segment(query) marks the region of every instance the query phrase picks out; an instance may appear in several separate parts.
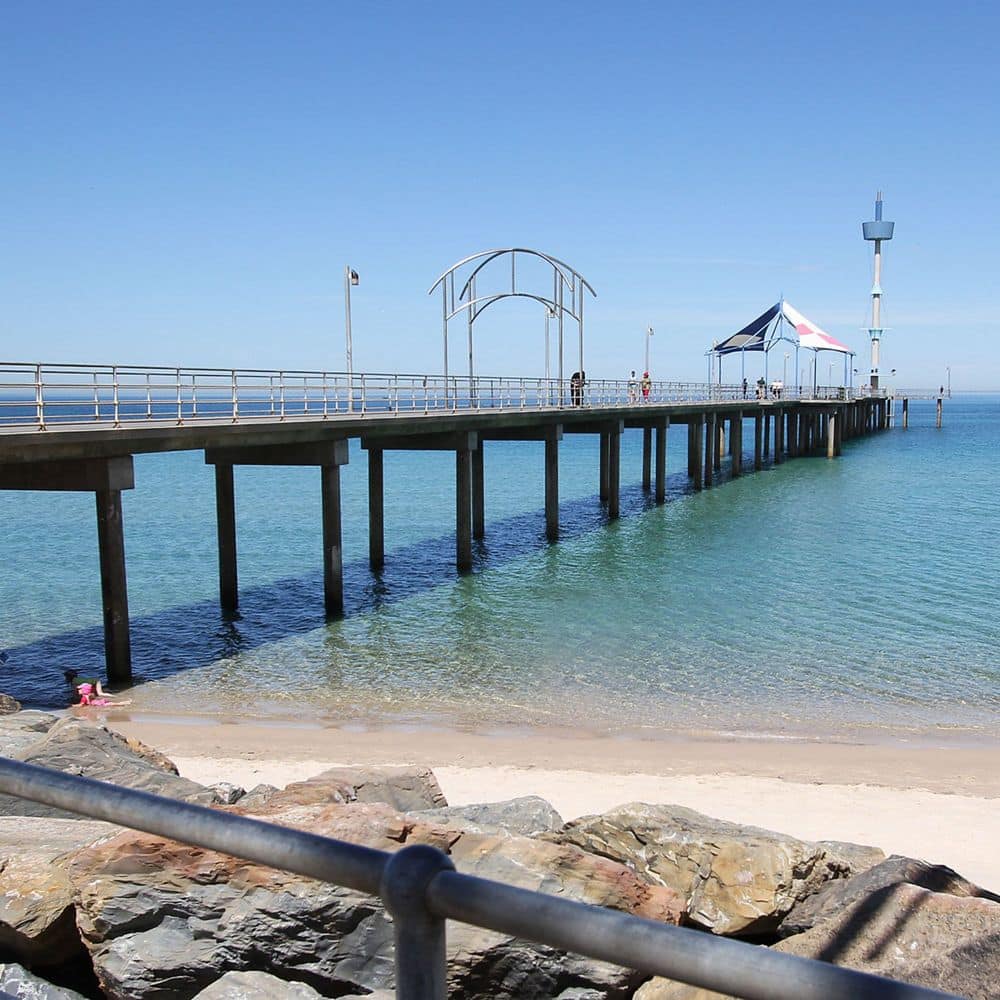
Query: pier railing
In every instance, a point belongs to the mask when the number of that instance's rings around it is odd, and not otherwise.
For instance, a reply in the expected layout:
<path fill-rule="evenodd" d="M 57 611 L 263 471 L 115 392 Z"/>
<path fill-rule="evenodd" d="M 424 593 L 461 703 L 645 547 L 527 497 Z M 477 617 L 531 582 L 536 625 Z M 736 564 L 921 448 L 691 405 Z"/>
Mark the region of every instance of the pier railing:
<path fill-rule="evenodd" d="M 635 917 L 626 913 L 530 891 L 457 872 L 448 856 L 429 845 L 415 845 L 390 853 L 16 761 L 0 757 L 0 791 L 34 801 L 381 897 L 393 919 L 397 1000 L 442 1000 L 447 994 L 446 920 L 451 919 L 652 974 L 751 1000 L 937 1000 L 951 995 L 701 932 Z"/>
<path fill-rule="evenodd" d="M 410 415 L 458 412 L 628 407 L 649 403 L 754 400 L 760 391 L 765 398 L 840 400 L 857 398 L 860 391 L 841 387 L 783 387 L 775 383 L 761 391 L 754 385 L 654 380 L 644 390 L 640 380 L 588 380 L 580 386 L 571 379 L 426 375 L 371 373 L 349 375 L 325 371 L 147 367 L 62 364 L 0 363 L 0 427 L 34 427 L 42 431 L 52 425 L 99 425 L 115 427 L 147 423 L 227 422 L 351 418 L 369 415 Z"/>

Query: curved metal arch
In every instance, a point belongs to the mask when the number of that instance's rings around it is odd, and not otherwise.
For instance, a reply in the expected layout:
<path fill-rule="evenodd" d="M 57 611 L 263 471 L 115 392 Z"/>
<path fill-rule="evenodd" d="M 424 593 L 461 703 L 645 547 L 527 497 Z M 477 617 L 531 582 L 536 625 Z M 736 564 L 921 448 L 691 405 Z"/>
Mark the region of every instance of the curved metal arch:
<path fill-rule="evenodd" d="M 579 272 L 563 261 L 543 252 L 529 248 L 517 247 L 485 250 L 468 256 L 457 262 L 440 275 L 428 290 L 428 294 L 432 294 L 437 287 L 449 276 L 465 265 L 481 258 L 488 258 L 474 269 L 470 279 L 489 263 L 498 257 L 508 254 L 522 253 L 537 257 L 547 262 L 560 273 L 564 281 L 571 281 L 574 277 L 579 279 L 581 283 L 596 299 L 596 292 L 590 284 Z M 460 297 L 465 293 L 464 287 Z"/>
<path fill-rule="evenodd" d="M 470 301 L 464 302 L 447 315 L 447 319 L 450 320 L 460 313 L 470 309 L 480 303 L 486 303 L 474 311 L 475 318 L 481 315 L 488 306 L 502 299 L 517 297 L 522 297 L 534 300 L 546 306 L 554 318 L 560 311 L 568 315 L 574 320 L 578 320 L 578 316 L 565 306 L 561 305 L 557 302 L 535 294 L 524 292 L 504 292 L 482 296 Z"/>

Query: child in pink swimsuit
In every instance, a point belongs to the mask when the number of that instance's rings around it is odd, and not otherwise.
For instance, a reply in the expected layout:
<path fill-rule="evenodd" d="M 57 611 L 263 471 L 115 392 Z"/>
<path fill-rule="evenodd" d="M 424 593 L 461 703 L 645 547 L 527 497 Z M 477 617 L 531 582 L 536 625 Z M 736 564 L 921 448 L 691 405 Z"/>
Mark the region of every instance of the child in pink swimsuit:
<path fill-rule="evenodd" d="M 86 706 L 97 707 L 110 707 L 130 704 L 131 700 L 115 701 L 107 698 L 99 681 L 95 684 L 84 682 L 77 685 L 77 690 L 80 700 L 76 707 Z"/>

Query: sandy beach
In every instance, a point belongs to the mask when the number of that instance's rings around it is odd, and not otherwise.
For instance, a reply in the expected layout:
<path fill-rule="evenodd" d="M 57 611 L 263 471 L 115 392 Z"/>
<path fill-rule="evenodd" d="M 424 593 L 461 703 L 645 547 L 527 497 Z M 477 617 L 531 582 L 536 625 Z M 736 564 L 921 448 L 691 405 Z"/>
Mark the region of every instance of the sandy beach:
<path fill-rule="evenodd" d="M 206 783 L 224 780 L 249 787 L 262 782 L 282 786 L 336 765 L 423 764 L 433 768 L 450 803 L 460 804 L 534 794 L 548 799 L 567 820 L 633 800 L 682 804 L 716 817 L 777 830 L 808 839 L 846 840 L 947 865 L 989 889 L 1000 890 L 1000 767 L 1000 751 L 990 746 L 799 741 L 677 737 L 653 739 L 623 738 L 549 730 L 510 732 L 463 732 L 446 729 L 365 729 L 139 714 L 109 713 L 107 724 L 169 754 L 184 776 Z"/>

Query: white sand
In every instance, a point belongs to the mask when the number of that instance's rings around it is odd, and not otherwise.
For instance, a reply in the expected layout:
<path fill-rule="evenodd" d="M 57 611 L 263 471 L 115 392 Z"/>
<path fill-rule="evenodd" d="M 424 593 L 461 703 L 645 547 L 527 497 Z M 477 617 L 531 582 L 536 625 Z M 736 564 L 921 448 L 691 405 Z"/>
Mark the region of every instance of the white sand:
<path fill-rule="evenodd" d="M 811 840 L 841 840 L 878 846 L 888 854 L 898 853 L 948 865 L 987 888 L 1000 889 L 1000 802 L 995 798 L 944 793 L 920 788 L 894 788 L 868 784 L 814 783 L 750 774 L 676 774 L 624 773 L 502 765 L 468 766 L 441 763 L 432 765 L 448 801 L 453 804 L 501 800 L 531 793 L 548 799 L 566 820 L 632 801 L 677 803 L 719 818 L 776 830 Z M 355 758 L 343 760 L 312 758 L 292 760 L 269 759 L 256 750 L 248 756 L 172 756 L 183 775 L 204 783 L 226 780 L 249 788 L 261 782 L 280 786 L 306 778 L 332 766 L 363 763 Z M 409 758 L 378 763 L 410 763 Z"/>

